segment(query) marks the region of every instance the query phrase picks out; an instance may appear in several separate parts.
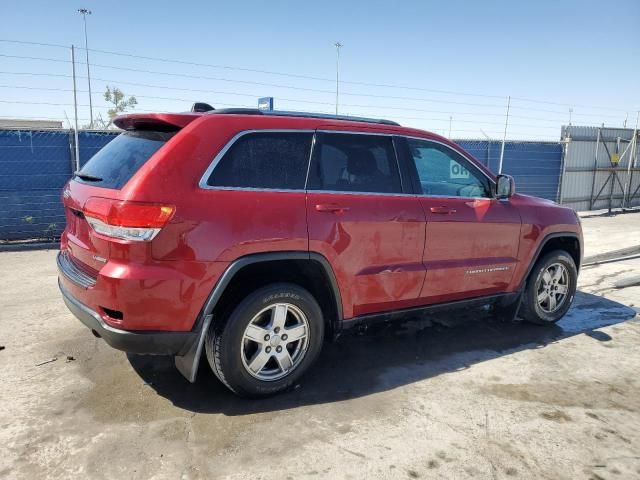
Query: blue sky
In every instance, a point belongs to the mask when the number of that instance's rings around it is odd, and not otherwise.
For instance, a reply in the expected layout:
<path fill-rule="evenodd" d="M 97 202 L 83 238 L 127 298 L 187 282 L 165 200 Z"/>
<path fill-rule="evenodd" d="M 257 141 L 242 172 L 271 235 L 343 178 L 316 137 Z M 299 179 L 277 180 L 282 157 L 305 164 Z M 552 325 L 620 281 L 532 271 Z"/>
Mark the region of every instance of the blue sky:
<path fill-rule="evenodd" d="M 89 18 L 89 48 L 223 66 L 288 73 L 319 78 L 313 79 L 155 61 L 91 52 L 94 105 L 104 116 L 102 93 L 109 82 L 138 97 L 138 111 L 183 111 L 195 100 L 231 105 L 254 106 L 258 96 L 274 95 L 277 109 L 334 111 L 335 40 L 344 44 L 341 53 L 341 78 L 348 82 L 395 85 L 391 87 L 341 83 L 340 113 L 392 118 L 404 124 L 448 134 L 450 116 L 453 137 L 501 137 L 507 95 L 514 96 L 509 138 L 557 138 L 573 107 L 573 124 L 621 126 L 627 116 L 632 127 L 640 104 L 640 3 L 636 0 L 601 2 L 584 1 L 488 2 L 461 1 L 265 2 L 160 1 L 150 2 L 95 1 L 61 2 L 23 0 L 3 5 L 1 39 L 83 46 L 82 20 L 76 9 L 83 6 L 94 11 Z M 69 49 L 0 42 L 0 86 L 0 116 L 73 118 L 71 78 L 48 75 L 70 75 Z M 87 105 L 86 78 L 78 79 L 80 105 Z M 80 106 L 79 117 L 88 118 L 88 107 Z M 85 64 L 78 63 L 78 75 L 85 75 Z M 41 61 L 6 56 L 49 58 Z M 522 98 L 551 102 L 536 103 Z M 82 49 L 77 55 L 84 61 Z"/>

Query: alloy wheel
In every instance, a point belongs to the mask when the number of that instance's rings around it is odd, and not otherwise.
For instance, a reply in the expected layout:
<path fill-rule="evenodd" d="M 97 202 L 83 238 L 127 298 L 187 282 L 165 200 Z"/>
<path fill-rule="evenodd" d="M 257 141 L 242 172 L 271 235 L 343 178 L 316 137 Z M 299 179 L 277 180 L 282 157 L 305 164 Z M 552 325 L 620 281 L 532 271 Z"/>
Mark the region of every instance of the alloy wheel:
<path fill-rule="evenodd" d="M 307 351 L 309 343 L 309 323 L 307 317 L 297 306 L 287 303 L 278 303 L 269 306 L 256 314 L 246 327 L 241 342 L 242 363 L 248 373 L 259 380 L 268 381 L 278 380 L 288 375 L 301 363 Z"/>
<path fill-rule="evenodd" d="M 569 274 L 567 268 L 558 262 L 546 267 L 540 278 L 537 291 L 537 299 L 538 305 L 545 313 L 553 313 L 562 307 L 567 299 L 569 288 Z"/>

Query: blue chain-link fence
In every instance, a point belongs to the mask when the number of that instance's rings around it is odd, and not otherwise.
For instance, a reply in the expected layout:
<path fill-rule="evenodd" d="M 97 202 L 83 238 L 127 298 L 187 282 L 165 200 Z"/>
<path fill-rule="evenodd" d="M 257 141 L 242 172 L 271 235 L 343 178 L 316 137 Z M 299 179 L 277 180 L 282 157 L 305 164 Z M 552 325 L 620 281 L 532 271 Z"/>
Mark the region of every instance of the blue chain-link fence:
<path fill-rule="evenodd" d="M 505 149 L 502 172 L 514 176 L 517 192 L 557 201 L 559 186 L 562 173 L 562 146 L 558 142 L 508 141 L 505 145 Z M 501 147 L 501 141 L 459 140 L 457 143 L 482 163 L 496 173 L 498 172 Z"/>
<path fill-rule="evenodd" d="M 44 239 L 53 240 L 59 237 L 64 227 L 65 221 L 60 196 L 62 188 L 75 168 L 73 130 L 0 130 L 0 222 L 0 242 L 7 242 Z M 562 148 L 555 142 L 510 142 L 505 145 L 503 172 L 513 175 L 519 192 L 556 200 L 561 173 Z M 501 141 L 459 140 L 459 144 L 490 169 L 497 173 L 501 146 Z M 118 132 L 104 132 L 82 131 L 79 135 L 80 164 L 84 164 L 95 153 L 113 139 Z"/>
<path fill-rule="evenodd" d="M 0 241 L 15 241 L 37 239 L 57 239 L 64 228 L 65 220 L 60 197 L 62 188 L 75 169 L 73 131 L 63 130 L 50 131 L 24 130 L 0 130 L 0 211 Z M 85 131 L 79 132 L 80 162 L 84 163 L 115 136 L 118 132 L 96 132 Z"/>

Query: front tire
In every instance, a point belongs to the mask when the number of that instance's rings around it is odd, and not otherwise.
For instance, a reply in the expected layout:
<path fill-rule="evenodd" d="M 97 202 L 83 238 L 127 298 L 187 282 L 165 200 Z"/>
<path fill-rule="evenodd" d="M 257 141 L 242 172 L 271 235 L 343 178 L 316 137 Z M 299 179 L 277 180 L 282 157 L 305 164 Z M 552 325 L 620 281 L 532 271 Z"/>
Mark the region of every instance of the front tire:
<path fill-rule="evenodd" d="M 313 296 L 306 290 L 294 284 L 278 283 L 260 288 L 244 299 L 234 308 L 226 322 L 218 322 L 210 328 L 205 341 L 207 359 L 215 375 L 230 389 L 238 395 L 253 397 L 272 395 L 291 387 L 304 373 L 318 356 L 322 346 L 324 334 L 324 323 L 321 309 Z"/>
<path fill-rule="evenodd" d="M 577 286 L 577 268 L 573 259 L 566 251 L 557 250 L 549 253 L 537 261 L 530 275 L 525 288 L 522 307 L 520 311 L 520 316 L 527 321 L 538 324 L 550 324 L 559 321 L 569 309 L 574 299 Z"/>

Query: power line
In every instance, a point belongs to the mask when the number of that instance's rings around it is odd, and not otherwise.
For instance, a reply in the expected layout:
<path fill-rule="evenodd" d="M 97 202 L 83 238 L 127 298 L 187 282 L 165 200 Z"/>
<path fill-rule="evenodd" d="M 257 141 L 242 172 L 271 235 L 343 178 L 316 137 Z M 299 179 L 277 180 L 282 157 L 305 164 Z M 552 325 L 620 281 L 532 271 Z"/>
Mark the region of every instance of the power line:
<path fill-rule="evenodd" d="M 519 97 L 511 97 L 514 99 L 522 101 L 527 102 L 542 104 L 546 104 L 560 106 L 565 106 L 570 108 L 574 107 L 578 107 L 596 109 L 600 109 L 612 111 L 616 111 L 628 113 L 629 109 L 621 109 L 610 107 L 597 106 L 591 105 L 587 105 L 571 103 L 564 103 L 548 101 L 539 100 L 527 98 Z"/>
<path fill-rule="evenodd" d="M 287 77 L 329 82 L 335 82 L 331 78 L 281 72 L 216 64 L 209 64 L 205 63 L 181 60 L 133 54 L 100 49 L 88 49 L 88 51 L 105 54 L 131 58 L 172 63 L 201 67 L 215 68 L 247 72 L 282 76 Z M 383 88 L 391 88 L 412 90 L 454 95 L 493 98 L 504 98 L 503 96 L 435 89 L 395 84 L 389 84 L 355 81 L 349 81 L 341 80 L 341 83 L 364 86 L 369 86 Z M 68 46 L 57 44 L 49 44 L 37 42 L 19 41 L 4 39 L 0 39 L 0 42 L 68 48 Z"/>
<path fill-rule="evenodd" d="M 56 44 L 39 42 L 27 41 L 14 40 L 8 39 L 0 39 L 0 42 L 7 43 L 21 44 L 28 45 L 40 46 L 55 47 L 60 48 L 69 49 L 69 45 Z"/>
<path fill-rule="evenodd" d="M 107 83 L 118 83 L 123 85 L 127 85 L 143 87 L 199 93 L 222 95 L 231 95 L 255 98 L 255 94 L 226 91 L 203 89 L 193 89 L 178 87 L 170 87 L 163 85 L 119 81 L 94 77 L 95 80 Z M 446 111 L 415 109 L 393 106 L 367 105 L 345 104 L 345 106 L 390 109 L 423 111 L 427 113 L 465 115 L 482 116 L 503 117 L 505 113 L 485 112 L 484 111 L 474 112 Z M 0 88 L 10 88 L 49 91 L 72 92 L 71 89 L 19 86 L 17 85 L 0 85 Z M 303 99 L 297 99 L 277 97 L 279 101 L 286 101 L 313 104 L 333 105 L 331 102 L 311 101 Z M 144 95 L 139 95 L 135 93 L 130 93 L 136 97 L 166 100 L 193 101 L 193 99 L 187 99 L 171 97 L 164 97 Z M 551 122 L 554 120 L 548 118 L 534 117 L 522 115 L 510 115 L 514 118 Z M 619 118 L 619 115 L 594 114 L 587 114 L 575 113 L 574 115 L 585 117 L 598 117 Z M 42 74 L 26 72 L 4 72 L 0 71 L 0 74 L 31 75 L 42 75 L 49 76 L 53 74 Z M 554 113 L 558 115 L 566 115 L 566 112 L 555 111 L 551 110 L 542 110 L 546 112 Z M 71 78 L 67 75 L 54 75 L 66 78 Z M 81 93 L 87 93 L 87 90 L 77 90 Z M 384 98 L 395 98 L 393 97 L 381 97 Z"/>
<path fill-rule="evenodd" d="M 342 104 L 344 106 L 356 108 L 382 109 L 404 111 L 414 111 L 428 113 L 440 113 L 449 114 L 453 112 L 436 112 L 429 110 L 400 107 L 373 105 L 351 104 Z M 9 88 L 50 91 L 71 92 L 74 90 L 68 89 L 4 85 L 0 85 L 0 88 Z M 134 93 L 130 94 L 136 97 L 157 100 L 164 100 L 186 102 L 192 102 L 192 99 L 146 95 L 141 95 Z M 393 118 L 402 118 L 408 120 L 417 120 L 442 122 L 449 121 L 451 118 L 434 118 L 422 117 L 396 116 Z M 502 122 L 456 119 L 456 123 L 467 123 L 479 125 L 502 125 Z M 312 101 L 299 99 L 279 98 L 280 101 L 324 105 L 334 105 L 330 102 Z M 516 126 L 526 127 L 534 129 L 557 129 L 558 125 L 550 126 L 527 124 L 512 124 Z M 45 102 L 2 101 L 2 103 L 16 103 L 71 106 L 69 104 L 56 104 Z M 214 92 L 219 94 L 232 95 L 255 98 L 255 95 L 235 92 Z M 488 114 L 480 112 L 468 112 L 465 114 L 482 117 Z M 547 119 L 536 119 L 532 119 L 554 123 Z M 519 118 L 530 119 L 533 117 L 516 117 Z M 77 92 L 88 93 L 84 89 Z M 102 108 L 110 108 L 110 106 L 102 106 Z M 89 105 L 78 105 L 84 107 Z M 455 112 L 458 115 L 463 113 Z M 102 81 L 107 81 L 100 79 L 96 79 Z"/>
<path fill-rule="evenodd" d="M 210 80 L 251 85 L 264 86 L 319 93 L 334 94 L 335 92 L 328 90 L 317 89 L 272 83 L 230 79 L 226 78 L 157 71 L 140 69 L 110 65 L 94 64 L 94 67 L 104 68 L 123 71 L 127 71 L 157 75 L 175 76 L 186 78 Z M 486 107 L 505 108 L 500 104 L 461 102 L 449 100 L 370 94 L 347 92 L 341 92 L 345 96 L 355 96 L 371 98 L 393 99 L 445 104 L 468 106 Z M 24 56 L 0 54 L 1 57 L 45 61 L 49 61 L 59 63 L 70 63 L 70 60 L 41 57 Z M 516 107 L 519 108 L 526 108 L 527 110 L 565 115 L 567 113 L 560 111 L 527 107 Z M 538 101 L 519 97 L 514 97 L 516 100 L 549 104 L 570 106 L 570 104 L 563 104 L 555 102 Z M 595 106 L 577 105 L 583 108 L 593 108 L 614 111 L 626 112 L 627 110 Z M 350 82 L 342 81 L 342 83 L 348 83 L 364 85 L 373 85 L 361 82 Z M 602 117 L 606 114 L 594 114 L 591 116 L 598 116 Z M 606 115 L 610 118 L 618 118 L 614 115 Z M 579 116 L 585 116 L 586 114 L 575 113 Z"/>
<path fill-rule="evenodd" d="M 0 100 L 0 103 L 19 104 L 41 105 L 56 106 L 71 106 L 74 104 L 42 102 L 20 101 Z M 502 125 L 502 122 L 492 122 L 472 120 L 462 120 L 458 119 L 455 123 L 468 123 L 478 125 Z M 168 97 L 159 97 L 140 95 L 135 95 L 136 97 L 143 98 L 189 102 L 189 99 L 183 99 Z M 407 117 L 395 116 L 395 118 L 401 118 L 413 120 L 434 121 L 449 121 L 449 119 L 439 118 L 415 117 Z M 513 126 L 529 127 L 534 129 L 538 128 L 547 129 L 556 129 L 560 127 L 554 126 L 555 127 L 524 124 L 513 124 Z M 112 105 L 97 105 L 101 108 L 112 108 Z M 90 105 L 81 104 L 77 105 L 81 107 L 87 107 Z M 323 102 L 323 104 L 332 105 L 330 102 Z M 354 107 L 363 107 L 360 105 L 354 105 Z M 371 108 L 377 108 L 374 106 L 367 106 Z M 230 105 L 221 103 L 220 105 Z M 295 102 L 296 100 L 287 100 Z"/>
<path fill-rule="evenodd" d="M 257 69 L 217 64 L 213 64 L 142 55 L 99 49 L 85 49 L 89 51 L 110 55 L 146 60 L 163 62 L 202 67 L 214 68 L 246 72 L 281 76 L 286 77 L 328 82 L 334 82 L 332 78 Z M 500 99 L 505 96 L 426 88 L 399 84 L 392 84 L 341 80 L 341 83 L 353 85 L 411 90 L 453 95 Z M 534 99 L 525 97 L 512 97 L 513 99 L 532 103 L 555 105 L 560 106 L 589 108 L 623 112 L 636 109 L 624 109 L 591 105 L 565 103 Z M 0 42 L 39 46 L 44 46 L 60 48 L 70 48 L 66 45 L 6 39 L 0 39 Z M 27 57 L 36 60 L 46 60 L 62 62 L 68 62 L 68 60 L 60 60 L 37 57 Z M 105 68 L 118 68 L 111 66 L 101 66 Z"/>

